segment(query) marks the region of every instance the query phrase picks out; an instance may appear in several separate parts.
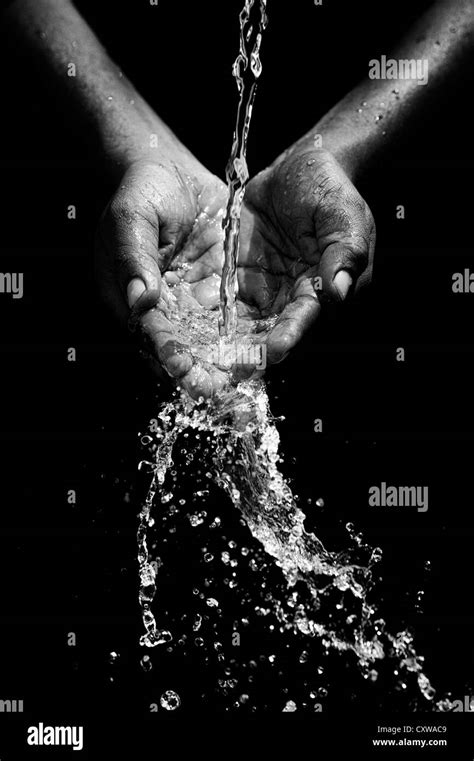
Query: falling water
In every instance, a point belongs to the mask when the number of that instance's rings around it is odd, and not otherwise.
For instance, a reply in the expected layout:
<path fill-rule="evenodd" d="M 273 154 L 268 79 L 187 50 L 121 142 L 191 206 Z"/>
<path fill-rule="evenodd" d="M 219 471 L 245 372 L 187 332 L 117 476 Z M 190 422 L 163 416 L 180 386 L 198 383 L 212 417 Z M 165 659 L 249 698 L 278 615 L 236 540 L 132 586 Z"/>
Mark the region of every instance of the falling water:
<path fill-rule="evenodd" d="M 252 114 L 257 82 L 262 70 L 260 51 L 262 35 L 267 25 L 266 0 L 259 0 L 258 10 L 259 16 L 257 24 L 254 17 L 257 11 L 256 0 L 245 0 L 245 5 L 240 14 L 240 50 L 233 67 L 233 75 L 236 80 L 239 93 L 239 100 L 231 153 L 226 168 L 226 176 L 229 192 L 228 205 L 223 223 L 224 231 L 224 261 L 221 281 L 219 331 L 221 336 L 233 336 L 236 326 L 236 315 L 235 300 L 237 285 L 236 279 L 241 209 L 249 175 L 246 158 L 247 140 Z"/>
<path fill-rule="evenodd" d="M 268 397 L 262 381 L 248 380 L 208 402 L 194 402 L 186 395 L 177 393 L 175 399 L 163 406 L 158 416 L 158 429 L 153 440 L 153 472 L 151 485 L 141 511 L 139 531 L 140 599 L 146 632 L 141 639 L 142 646 L 151 647 L 169 642 L 173 634 L 158 627 L 151 611 L 151 604 L 156 592 L 156 568 L 150 563 L 147 548 L 147 528 L 154 523 L 151 513 L 155 498 L 173 464 L 174 447 L 185 432 L 192 430 L 206 434 L 211 453 L 211 467 L 205 476 L 226 492 L 243 517 L 252 535 L 262 546 L 282 574 L 286 591 L 284 595 L 270 594 L 268 603 L 284 631 L 320 640 L 326 648 L 354 653 L 361 672 L 372 681 L 377 678 L 376 664 L 386 658 L 395 658 L 400 674 L 414 674 L 422 696 L 432 702 L 435 692 L 423 670 L 423 658 L 417 655 L 413 647 L 412 636 L 406 631 L 390 634 L 369 598 L 373 585 L 373 567 L 381 558 L 381 550 L 362 545 L 368 561 L 364 564 L 355 561 L 351 551 L 329 552 L 317 537 L 304 529 L 305 514 L 295 501 L 291 489 L 279 470 L 279 434 L 269 409 Z M 160 501 L 166 505 L 173 496 L 165 491 Z M 334 617 L 334 607 L 341 613 Z"/>
<path fill-rule="evenodd" d="M 416 654 L 410 633 L 403 631 L 391 635 L 369 599 L 374 585 L 373 568 L 381 558 L 381 550 L 358 543 L 358 554 L 349 549 L 343 552 L 329 552 L 318 538 L 304 527 L 305 516 L 280 470 L 279 437 L 263 381 L 250 379 L 229 387 L 211 400 L 193 400 L 178 388 L 171 402 L 163 404 L 156 420 L 157 425 L 141 440 L 149 449 L 148 458 L 140 463 L 140 469 L 150 475 L 150 484 L 141 508 L 137 535 L 140 585 L 139 598 L 145 631 L 140 640 L 142 646 L 152 648 L 170 643 L 175 635 L 157 624 L 152 608 L 157 589 L 158 564 L 150 559 L 147 534 L 156 521 L 152 514 L 160 501 L 165 512 L 173 496 L 164 482 L 172 471 L 177 442 L 192 431 L 205 435 L 210 461 L 206 479 L 226 493 L 242 517 L 251 535 L 263 549 L 269 562 L 281 575 L 283 593 L 274 590 L 266 595 L 267 612 L 271 611 L 279 623 L 280 631 L 311 641 L 319 640 L 326 649 L 354 654 L 360 671 L 370 682 L 378 678 L 377 664 L 394 658 L 401 684 L 405 675 L 413 674 L 422 696 L 433 704 L 435 692 L 423 670 L 423 658 Z M 240 215 L 247 180 L 246 147 L 256 85 L 261 69 L 259 54 L 262 33 L 266 26 L 266 0 L 260 0 L 258 24 L 251 20 L 256 0 L 247 0 L 240 16 L 240 53 L 234 65 L 234 72 L 240 95 L 232 152 L 227 167 L 229 199 L 225 221 L 225 258 L 222 277 L 219 334 L 232 336 L 236 321 L 235 298 Z M 203 334 L 215 332 L 215 313 L 204 311 L 194 328 Z M 180 705 L 179 695 L 168 690 L 160 704 L 170 711 Z M 296 710 L 295 701 L 288 701 L 282 710 Z M 219 601 L 209 598 L 206 606 L 218 609 Z M 151 668 L 150 656 L 143 656 L 143 668 Z M 192 631 L 199 631 L 202 619 L 198 615 Z M 199 516 L 193 516 L 195 526 L 201 522 Z"/>

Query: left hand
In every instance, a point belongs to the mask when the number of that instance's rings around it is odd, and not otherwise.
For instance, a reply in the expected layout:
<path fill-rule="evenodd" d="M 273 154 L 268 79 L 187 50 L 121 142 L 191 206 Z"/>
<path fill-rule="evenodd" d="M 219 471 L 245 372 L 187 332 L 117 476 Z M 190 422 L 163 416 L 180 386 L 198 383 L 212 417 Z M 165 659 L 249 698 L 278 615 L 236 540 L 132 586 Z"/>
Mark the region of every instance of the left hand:
<path fill-rule="evenodd" d="M 319 315 L 322 301 L 340 302 L 370 280 L 375 246 L 375 224 L 369 208 L 333 155 L 325 149 L 294 150 L 251 180 L 247 187 L 241 221 L 240 248 L 238 268 L 239 299 L 262 318 L 277 313 L 279 317 L 267 339 L 267 359 L 270 364 L 281 361 Z"/>

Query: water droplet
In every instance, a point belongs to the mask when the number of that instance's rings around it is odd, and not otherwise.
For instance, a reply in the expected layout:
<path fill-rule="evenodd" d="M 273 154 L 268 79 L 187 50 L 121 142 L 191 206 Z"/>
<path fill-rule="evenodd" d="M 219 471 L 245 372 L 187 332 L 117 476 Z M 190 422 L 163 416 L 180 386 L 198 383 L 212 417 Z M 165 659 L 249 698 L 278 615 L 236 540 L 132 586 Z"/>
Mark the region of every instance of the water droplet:
<path fill-rule="evenodd" d="M 149 655 L 144 655 L 141 660 L 140 663 L 143 670 L 148 672 L 152 670 L 152 663 L 151 659 Z"/>
<path fill-rule="evenodd" d="M 181 703 L 181 699 L 177 693 L 171 690 L 167 690 L 160 698 L 160 706 L 166 710 L 171 711 L 175 710 L 180 707 Z"/>
<path fill-rule="evenodd" d="M 381 561 L 383 556 L 383 552 L 381 548 L 377 547 L 372 550 L 370 559 L 370 563 L 376 563 Z"/>
<path fill-rule="evenodd" d="M 138 470 L 142 470 L 145 472 L 149 473 L 153 473 L 155 469 L 155 464 L 151 462 L 144 460 L 143 460 L 139 462 L 138 466 Z"/>

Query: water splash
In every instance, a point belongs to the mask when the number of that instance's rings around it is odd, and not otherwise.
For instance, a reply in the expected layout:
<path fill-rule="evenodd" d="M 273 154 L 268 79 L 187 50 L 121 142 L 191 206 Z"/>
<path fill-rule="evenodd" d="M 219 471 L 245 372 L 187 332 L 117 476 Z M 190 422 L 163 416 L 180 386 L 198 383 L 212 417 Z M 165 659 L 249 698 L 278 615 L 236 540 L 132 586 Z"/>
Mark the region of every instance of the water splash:
<path fill-rule="evenodd" d="M 304 528 L 305 515 L 280 471 L 279 434 L 270 411 L 268 398 L 263 381 L 245 380 L 209 401 L 194 401 L 178 390 L 172 400 L 161 407 L 153 434 L 141 438 L 151 453 L 139 465 L 152 478 L 140 512 L 138 529 L 139 599 L 145 631 L 140 640 L 142 647 L 153 648 L 176 641 L 171 632 L 158 626 L 151 608 L 157 592 L 158 563 L 151 560 L 148 545 L 148 531 L 154 524 L 152 512 L 159 498 L 166 514 L 179 509 L 170 504 L 174 496 L 165 485 L 167 474 L 172 473 L 174 452 L 180 438 L 195 430 L 205 435 L 210 463 L 206 472 L 207 486 L 215 484 L 228 495 L 254 539 L 261 545 L 269 562 L 280 573 L 281 583 L 264 595 L 265 606 L 256 605 L 258 615 L 273 614 L 281 632 L 304 640 L 305 646 L 299 657 L 299 664 L 307 663 L 311 645 L 318 640 L 326 650 L 355 656 L 360 671 L 368 682 L 377 682 L 381 663 L 388 660 L 395 661 L 399 690 L 405 689 L 410 676 L 415 679 L 421 695 L 433 705 L 435 692 L 423 669 L 423 658 L 417 655 L 410 632 L 389 633 L 370 598 L 374 584 L 373 567 L 381 559 L 381 551 L 356 540 L 357 553 L 353 548 L 340 552 L 328 551 L 318 537 Z M 226 170 L 229 198 L 224 224 L 224 259 L 217 330 L 214 314 L 206 310 L 190 313 L 188 322 L 180 314 L 176 327 L 193 331 L 195 362 L 205 360 L 209 348 L 227 336 L 233 338 L 236 327 L 236 275 L 242 203 L 249 175 L 246 160 L 247 141 L 257 81 L 261 73 L 260 49 L 263 32 L 267 26 L 266 0 L 246 0 L 240 16 L 240 50 L 233 69 L 240 96 L 231 153 Z M 206 615 L 196 614 L 191 625 L 195 647 L 203 648 L 202 625 Z M 180 706 L 180 697 L 171 690 L 163 694 L 160 705 L 168 711 Z M 224 678 L 218 680 L 222 695 L 235 689 L 238 680 L 230 679 L 230 669 L 225 669 Z M 219 611 L 219 600 L 196 589 L 192 592 L 204 600 L 206 609 Z M 203 523 L 206 512 L 188 515 L 190 525 L 197 528 Z M 238 562 L 226 551 L 221 553 L 221 563 L 232 568 Z M 327 689 L 320 687 L 310 692 L 311 701 L 326 696 Z M 294 711 L 299 707 L 294 700 L 285 700 L 281 710 Z M 236 708 L 249 703 L 249 695 L 244 692 L 234 704 Z M 222 642 L 214 641 L 218 663 L 223 661 Z M 185 451 L 188 464 L 195 458 L 188 438 Z M 234 570 L 227 586 L 234 589 L 238 584 Z M 151 669 L 151 657 L 143 656 L 142 668 Z M 212 563 L 214 556 L 204 549 L 204 563 Z M 219 528 L 221 519 L 217 516 L 209 528 Z M 209 492 L 201 484 L 197 495 L 204 496 Z M 186 635 L 177 638 L 177 646 L 184 646 Z M 275 663 L 275 654 L 268 657 L 269 664 Z"/>
<path fill-rule="evenodd" d="M 239 242 L 240 218 L 245 189 L 249 176 L 246 157 L 248 135 L 252 114 L 257 82 L 262 70 L 260 51 L 262 35 L 267 25 L 266 0 L 249 0 L 245 0 L 245 4 L 240 14 L 240 50 L 233 67 L 233 73 L 238 87 L 239 99 L 231 152 L 226 168 L 226 176 L 229 192 L 229 198 L 223 223 L 224 233 L 224 262 L 221 281 L 220 300 L 219 332 L 221 336 L 233 336 L 236 328 L 236 316 L 235 301 L 237 284 L 236 277 Z"/>
<path fill-rule="evenodd" d="M 313 638 L 319 640 L 326 649 L 354 654 L 360 671 L 367 680 L 376 681 L 379 673 L 374 666 L 386 659 L 396 660 L 399 688 L 405 689 L 404 675 L 414 677 L 422 697 L 431 702 L 436 693 L 423 670 L 423 658 L 417 655 L 410 632 L 389 633 L 370 598 L 374 584 L 372 570 L 382 555 L 379 549 L 357 542 L 357 551 L 329 552 L 318 538 L 304 527 L 305 513 L 298 505 L 288 484 L 279 470 L 279 434 L 270 411 L 268 398 L 263 381 L 247 380 L 207 402 L 197 402 L 178 392 L 172 401 L 164 404 L 158 416 L 159 429 L 156 434 L 154 475 L 141 512 L 138 532 L 140 576 L 140 601 L 145 629 L 141 644 L 150 648 L 171 641 L 171 633 L 158 627 L 151 611 L 151 604 L 156 592 L 156 572 L 148 557 L 146 536 L 157 491 L 162 489 L 167 473 L 173 465 L 173 450 L 181 436 L 191 429 L 205 434 L 211 459 L 205 478 L 226 492 L 233 504 L 239 511 L 251 533 L 280 572 L 284 581 L 284 595 L 269 592 L 266 597 L 267 613 L 271 610 L 280 624 L 280 630 L 306 638 L 309 646 Z M 217 607 L 218 601 L 210 596 L 205 603 L 209 608 Z M 198 632 L 202 623 L 200 617 L 194 621 L 193 629 Z M 223 553 L 222 563 L 231 563 L 229 553 Z M 168 492 L 164 491 L 164 504 L 168 502 Z"/>
<path fill-rule="evenodd" d="M 162 695 L 160 699 L 160 706 L 166 710 L 171 711 L 175 710 L 180 707 L 181 703 L 180 697 L 177 693 L 172 690 L 168 690 Z"/>

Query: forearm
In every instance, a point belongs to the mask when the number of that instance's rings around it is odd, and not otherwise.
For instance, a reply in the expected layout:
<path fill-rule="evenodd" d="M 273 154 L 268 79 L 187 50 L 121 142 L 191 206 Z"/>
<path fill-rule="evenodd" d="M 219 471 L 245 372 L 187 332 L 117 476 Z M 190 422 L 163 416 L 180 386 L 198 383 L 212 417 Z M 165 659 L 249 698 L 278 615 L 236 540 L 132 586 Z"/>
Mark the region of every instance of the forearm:
<path fill-rule="evenodd" d="M 184 147 L 139 94 L 110 58 L 92 31 L 68 0 L 15 0 L 5 12 L 3 19 L 8 35 L 16 41 L 12 49 L 29 56 L 34 62 L 33 70 L 44 76 L 64 101 L 66 110 L 81 119 L 85 141 L 90 145 L 96 147 L 101 158 L 114 175 L 118 175 L 132 162 L 143 158 L 156 160 L 164 163 L 175 162 L 191 173 L 202 168 L 196 158 Z"/>
<path fill-rule="evenodd" d="M 360 169 L 381 155 L 400 134 L 413 123 L 416 116 L 429 108 L 462 70 L 469 58 L 473 56 L 474 36 L 474 0 L 440 0 L 416 24 L 396 49 L 385 58 L 397 61 L 413 60 L 420 61 L 420 71 L 427 74 L 426 84 L 419 84 L 416 78 L 374 79 L 369 78 L 369 66 L 367 77 L 352 91 L 322 118 L 315 127 L 293 146 L 292 150 L 307 150 L 314 146 L 315 134 L 321 135 L 322 147 L 332 152 L 339 160 L 350 176 L 357 175 Z"/>

